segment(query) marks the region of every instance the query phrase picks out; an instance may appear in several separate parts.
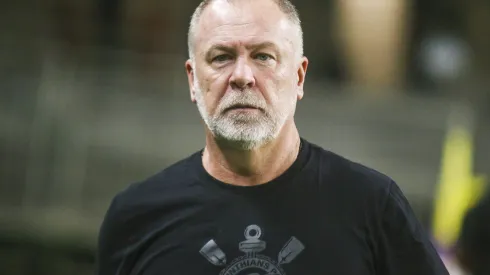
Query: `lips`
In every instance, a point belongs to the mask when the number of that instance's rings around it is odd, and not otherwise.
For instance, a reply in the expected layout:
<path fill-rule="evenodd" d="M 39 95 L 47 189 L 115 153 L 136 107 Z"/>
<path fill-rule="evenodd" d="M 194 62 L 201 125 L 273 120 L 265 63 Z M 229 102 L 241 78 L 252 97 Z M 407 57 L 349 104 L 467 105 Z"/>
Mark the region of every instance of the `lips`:
<path fill-rule="evenodd" d="M 236 104 L 238 105 L 234 105 L 225 109 L 225 111 L 233 110 L 238 109 L 259 109 L 259 110 L 261 109 L 257 107 L 252 105 L 240 104 Z"/>

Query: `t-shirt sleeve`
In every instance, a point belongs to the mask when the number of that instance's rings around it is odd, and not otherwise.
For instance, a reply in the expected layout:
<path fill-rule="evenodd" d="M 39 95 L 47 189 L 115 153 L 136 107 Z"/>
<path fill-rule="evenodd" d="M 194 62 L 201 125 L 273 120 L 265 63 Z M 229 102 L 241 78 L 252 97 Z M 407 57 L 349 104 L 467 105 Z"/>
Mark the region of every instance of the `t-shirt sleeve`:
<path fill-rule="evenodd" d="M 389 189 L 386 201 L 379 225 L 380 228 L 378 238 L 376 264 L 380 275 L 450 275 L 428 237 L 426 232 L 417 219 L 408 201 L 396 183 L 392 182 Z"/>
<path fill-rule="evenodd" d="M 123 275 L 122 271 L 122 267 L 124 260 L 124 249 L 127 238 L 125 236 L 124 224 L 120 207 L 120 199 L 118 194 L 112 201 L 106 213 L 99 231 L 96 258 L 96 275 Z"/>

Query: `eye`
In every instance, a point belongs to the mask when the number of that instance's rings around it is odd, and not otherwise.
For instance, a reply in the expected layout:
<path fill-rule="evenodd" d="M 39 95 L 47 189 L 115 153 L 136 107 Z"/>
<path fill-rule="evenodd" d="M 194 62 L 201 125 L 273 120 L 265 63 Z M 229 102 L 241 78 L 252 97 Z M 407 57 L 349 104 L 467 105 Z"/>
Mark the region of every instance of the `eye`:
<path fill-rule="evenodd" d="M 221 54 L 223 55 L 219 55 L 215 57 L 214 57 L 212 61 L 215 62 L 219 62 L 219 63 L 227 61 L 231 59 L 231 56 L 226 54 Z"/>
<path fill-rule="evenodd" d="M 258 53 L 260 54 L 255 55 L 255 58 L 261 61 L 268 61 L 274 59 L 271 55 L 263 53 Z"/>

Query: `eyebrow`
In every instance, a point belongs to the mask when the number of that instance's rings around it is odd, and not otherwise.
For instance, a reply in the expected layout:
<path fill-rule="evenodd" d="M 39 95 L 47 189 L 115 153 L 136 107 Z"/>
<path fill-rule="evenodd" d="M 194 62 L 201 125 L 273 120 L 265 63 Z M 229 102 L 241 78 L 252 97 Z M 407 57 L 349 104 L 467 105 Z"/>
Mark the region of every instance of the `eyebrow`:
<path fill-rule="evenodd" d="M 271 48 L 277 51 L 279 51 L 279 50 L 278 46 L 275 43 L 271 42 L 266 42 L 268 41 L 264 42 L 253 44 L 246 46 L 247 49 L 254 49 L 254 50 L 266 48 Z"/>
<path fill-rule="evenodd" d="M 236 53 L 236 49 L 230 46 L 229 46 L 222 44 L 216 44 L 212 46 L 207 50 L 205 55 L 206 59 L 210 59 L 212 56 L 211 57 L 212 52 L 217 51 L 222 51 L 227 53 L 234 54 Z M 251 44 L 246 46 L 246 49 L 250 50 L 254 50 L 267 48 L 271 48 L 277 52 L 279 53 L 279 48 L 275 43 L 266 41 L 266 42 L 257 43 Z"/>
<path fill-rule="evenodd" d="M 211 59 L 212 57 L 211 53 L 212 54 L 215 51 L 220 51 L 232 54 L 233 54 L 237 51 L 232 47 L 231 47 L 221 44 L 217 44 L 215 45 L 214 45 L 207 50 L 205 55 L 206 59 Z"/>

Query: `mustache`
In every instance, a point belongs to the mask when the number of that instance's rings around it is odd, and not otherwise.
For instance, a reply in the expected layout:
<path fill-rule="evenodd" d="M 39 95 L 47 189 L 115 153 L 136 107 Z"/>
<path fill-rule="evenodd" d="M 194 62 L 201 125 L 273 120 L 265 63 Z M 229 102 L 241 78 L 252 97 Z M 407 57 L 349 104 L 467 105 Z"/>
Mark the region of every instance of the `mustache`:
<path fill-rule="evenodd" d="M 231 93 L 223 98 L 219 106 L 219 111 L 225 111 L 229 109 L 240 107 L 247 107 L 259 109 L 263 111 L 266 107 L 265 101 L 261 97 L 254 93 L 250 92 L 241 92 L 237 93 Z"/>

